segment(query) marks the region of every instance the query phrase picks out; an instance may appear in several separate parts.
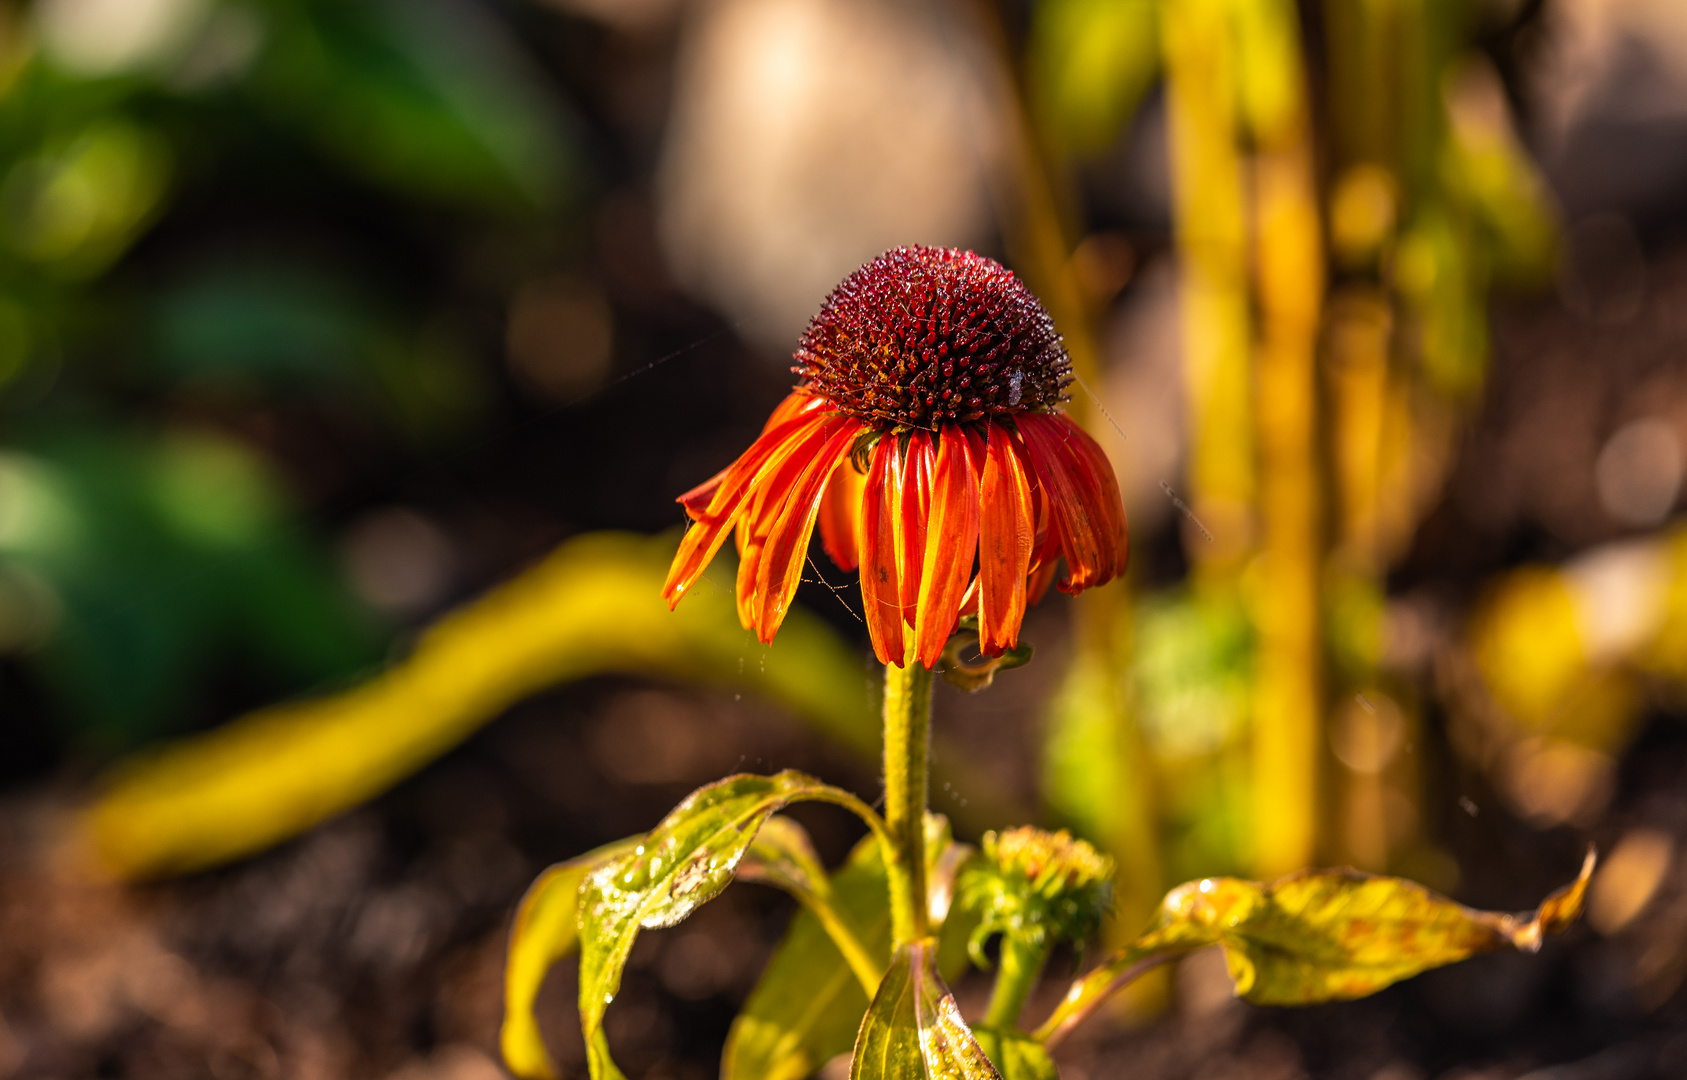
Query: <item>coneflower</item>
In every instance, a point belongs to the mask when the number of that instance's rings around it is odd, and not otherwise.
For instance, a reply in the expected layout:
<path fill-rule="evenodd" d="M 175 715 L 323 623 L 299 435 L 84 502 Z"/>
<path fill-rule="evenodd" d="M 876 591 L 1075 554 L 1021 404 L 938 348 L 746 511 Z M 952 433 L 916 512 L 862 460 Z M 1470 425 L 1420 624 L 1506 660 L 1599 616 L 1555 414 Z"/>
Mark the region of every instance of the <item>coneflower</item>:
<path fill-rule="evenodd" d="M 977 614 L 980 650 L 991 657 L 1015 646 L 1025 608 L 1046 590 L 1064 556 L 1063 591 L 1074 594 L 1122 573 L 1127 555 L 1126 523 L 1113 470 L 1101 448 L 1061 410 L 1071 378 L 1070 358 L 1044 307 L 1008 269 L 970 251 L 916 246 L 892 249 L 857 270 L 833 291 L 802 337 L 794 358 L 801 382 L 771 415 L 760 437 L 731 466 L 679 499 L 692 519 L 662 591 L 675 606 L 733 531 L 740 555 L 736 600 L 742 624 L 770 643 L 789 608 L 817 522 L 827 554 L 844 570 L 859 568 L 865 616 L 876 654 L 883 664 L 935 666 L 961 614 Z"/>

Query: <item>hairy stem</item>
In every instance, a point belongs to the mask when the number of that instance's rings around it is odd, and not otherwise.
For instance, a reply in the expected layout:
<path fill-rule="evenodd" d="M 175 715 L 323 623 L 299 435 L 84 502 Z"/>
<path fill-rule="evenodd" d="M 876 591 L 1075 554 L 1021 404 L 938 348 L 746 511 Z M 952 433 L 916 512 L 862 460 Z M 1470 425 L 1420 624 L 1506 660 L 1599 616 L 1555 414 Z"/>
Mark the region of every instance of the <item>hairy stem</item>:
<path fill-rule="evenodd" d="M 884 724 L 885 822 L 890 842 L 884 851 L 889 883 L 894 945 L 898 947 L 929 935 L 924 838 L 924 822 L 928 785 L 929 724 L 932 680 L 931 671 L 910 658 L 904 667 L 886 665 L 883 708 Z"/>

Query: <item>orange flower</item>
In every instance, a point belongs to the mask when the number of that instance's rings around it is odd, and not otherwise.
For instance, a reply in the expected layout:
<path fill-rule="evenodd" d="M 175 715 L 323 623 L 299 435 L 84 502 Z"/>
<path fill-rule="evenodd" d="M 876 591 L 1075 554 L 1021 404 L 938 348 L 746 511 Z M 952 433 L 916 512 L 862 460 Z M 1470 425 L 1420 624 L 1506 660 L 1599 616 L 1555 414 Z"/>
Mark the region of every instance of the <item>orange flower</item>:
<path fill-rule="evenodd" d="M 1127 554 L 1126 524 L 1112 467 L 1096 442 L 1059 410 L 1071 381 L 1069 357 L 1044 308 L 1010 272 L 990 259 L 950 248 L 895 248 L 859 269 L 834 290 L 802 337 L 793 370 L 803 381 L 773 412 L 757 441 L 724 471 L 679 499 L 693 520 L 664 584 L 663 595 L 675 606 L 733 532 L 740 555 L 736 600 L 742 624 L 770 643 L 790 606 L 817 522 L 827 554 L 844 570 L 859 568 L 866 620 L 878 660 L 900 666 L 909 656 L 932 668 L 962 614 L 977 614 L 980 650 L 991 657 L 1015 646 L 1026 606 L 1042 596 L 1064 556 L 1068 594 L 1101 584 L 1123 571 Z"/>

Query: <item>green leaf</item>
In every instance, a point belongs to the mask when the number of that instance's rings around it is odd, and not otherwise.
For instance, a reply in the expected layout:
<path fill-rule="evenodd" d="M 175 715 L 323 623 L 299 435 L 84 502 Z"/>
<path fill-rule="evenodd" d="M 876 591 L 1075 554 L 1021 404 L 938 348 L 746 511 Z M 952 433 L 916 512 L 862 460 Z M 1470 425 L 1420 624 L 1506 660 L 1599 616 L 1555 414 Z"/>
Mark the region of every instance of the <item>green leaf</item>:
<path fill-rule="evenodd" d="M 1000 1080 L 1000 1076 L 962 1019 L 955 1001 L 936 969 L 937 942 L 927 939 L 899 948 L 862 1023 L 857 1039 L 850 1080 Z"/>
<path fill-rule="evenodd" d="M 1505 947 L 1536 952 L 1546 934 L 1562 931 L 1579 917 L 1596 857 L 1590 849 L 1577 880 L 1548 897 L 1535 912 L 1523 916 L 1469 909 L 1408 880 L 1362 874 L 1348 869 L 1304 871 L 1264 884 L 1228 878 L 1205 879 L 1180 886 L 1167 895 L 1153 927 L 1133 944 L 1074 983 L 1066 998 L 1034 1036 L 1051 1045 L 1091 1012 L 1101 1000 L 1156 964 L 1212 943 L 1222 947 L 1239 996 L 1261 1005 L 1301 1005 L 1362 997 L 1421 972 Z"/>
<path fill-rule="evenodd" d="M 1002 1080 L 1058 1080 L 1058 1073 L 1047 1051 L 1040 1042 L 1020 1031 L 978 1027 L 973 1029 L 973 1033 L 981 1047 L 1001 1074 Z"/>
<path fill-rule="evenodd" d="M 814 910 L 799 911 L 731 1030 L 723 1056 L 722 1080 L 801 1080 L 815 1072 L 829 1060 L 850 1050 L 870 999 Z M 831 907 L 881 971 L 889 959 L 891 934 L 886 877 L 880 844 L 870 835 L 862 840 L 830 881 Z M 976 921 L 950 906 L 956 873 L 974 851 L 969 845 L 953 843 L 945 818 L 929 813 L 926 822 L 928 881 L 933 926 L 942 926 L 939 970 L 956 975 L 965 965 L 965 943 Z"/>
<path fill-rule="evenodd" d="M 546 869 L 528 889 L 518 908 L 511 928 L 505 974 L 505 1012 L 500 1034 L 501 1051 L 508 1069 L 518 1077 L 551 1080 L 559 1075 L 539 1033 L 532 1007 L 546 975 L 555 963 L 575 950 L 578 940 L 579 887 L 589 872 L 610 860 L 621 858 L 641 842 L 638 836 L 608 844 Z"/>
<path fill-rule="evenodd" d="M 796 822 L 785 816 L 774 816 L 764 823 L 737 871 L 739 880 L 759 882 L 783 889 L 806 903 L 827 901 L 832 887 L 805 829 Z"/>
<path fill-rule="evenodd" d="M 606 1007 L 618 991 L 625 962 L 640 929 L 672 927 L 725 888 L 767 818 L 790 802 L 800 800 L 827 801 L 866 811 L 855 797 L 792 769 L 770 776 L 736 775 L 702 787 L 682 801 L 633 851 L 592 871 L 580 887 L 580 953 L 579 1007 L 594 1080 L 617 1075 L 603 1039 L 601 1024 Z"/>
<path fill-rule="evenodd" d="M 835 905 L 830 883 L 805 830 L 789 818 L 775 816 L 764 824 L 737 871 L 739 880 L 759 882 L 783 889 L 795 897 L 820 923 L 862 986 L 869 991 L 876 987 L 883 973 L 883 961 L 868 950 Z"/>

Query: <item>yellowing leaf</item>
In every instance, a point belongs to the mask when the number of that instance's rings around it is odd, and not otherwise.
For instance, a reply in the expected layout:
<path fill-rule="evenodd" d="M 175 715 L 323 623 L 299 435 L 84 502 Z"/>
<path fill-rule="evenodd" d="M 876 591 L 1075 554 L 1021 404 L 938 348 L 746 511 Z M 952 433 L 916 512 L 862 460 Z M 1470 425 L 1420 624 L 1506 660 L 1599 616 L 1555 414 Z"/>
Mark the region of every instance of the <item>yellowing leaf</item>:
<path fill-rule="evenodd" d="M 856 1042 L 850 1080 L 1002 1080 L 963 1020 L 954 999 L 936 969 L 937 942 L 929 938 L 899 948 L 862 1023 Z"/>
<path fill-rule="evenodd" d="M 1260 1005 L 1300 1005 L 1365 996 L 1420 972 L 1501 948 L 1537 951 L 1545 935 L 1563 930 L 1579 918 L 1596 857 L 1590 849 L 1578 879 L 1547 898 L 1533 914 L 1522 916 L 1469 909 L 1405 879 L 1367 875 L 1346 869 L 1299 872 L 1265 885 L 1226 877 L 1187 883 L 1168 894 L 1151 929 L 1134 943 L 1074 983 L 1063 1002 L 1035 1036 L 1046 1043 L 1056 1042 L 1108 995 L 1157 963 L 1207 945 L 1222 945 L 1239 996 Z"/>
<path fill-rule="evenodd" d="M 590 872 L 578 889 L 581 951 L 579 1009 L 594 1080 L 618 1076 L 602 1034 L 603 1013 L 618 991 L 625 962 L 640 929 L 674 926 L 727 886 L 763 824 L 775 812 L 794 800 L 826 801 L 844 805 L 867 817 L 873 813 L 845 792 L 789 769 L 773 776 L 736 775 L 702 787 L 682 801 L 633 851 Z"/>
<path fill-rule="evenodd" d="M 637 846 L 640 838 L 634 837 L 604 846 L 546 869 L 528 889 L 519 906 L 511 930 L 505 974 L 505 1013 L 500 1035 L 500 1047 L 507 1067 L 515 1076 L 537 1080 L 551 1080 L 559 1075 L 545 1047 L 533 1013 L 533 1005 L 547 972 L 555 963 L 573 951 L 578 941 L 578 888 L 590 871 L 608 861 L 619 858 Z"/>

